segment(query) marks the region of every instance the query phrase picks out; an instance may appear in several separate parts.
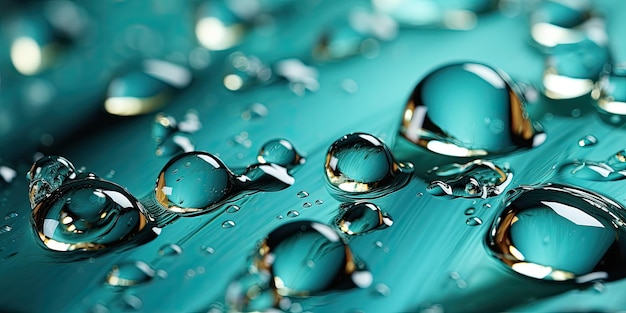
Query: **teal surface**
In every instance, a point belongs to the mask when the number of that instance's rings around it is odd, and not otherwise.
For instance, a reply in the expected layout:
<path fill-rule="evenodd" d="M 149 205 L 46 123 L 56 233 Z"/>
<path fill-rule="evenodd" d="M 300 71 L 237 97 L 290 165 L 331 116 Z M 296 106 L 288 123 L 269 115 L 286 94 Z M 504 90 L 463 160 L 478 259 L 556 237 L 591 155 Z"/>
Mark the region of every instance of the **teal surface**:
<path fill-rule="evenodd" d="M 541 125 L 546 140 L 537 146 L 503 150 L 483 157 L 481 165 L 466 165 L 474 159 L 444 156 L 422 148 L 398 134 L 406 103 L 418 82 L 430 72 L 448 63 L 477 62 L 502 70 L 516 82 L 541 87 L 545 56 L 532 43 L 528 18 L 533 2 L 501 1 L 521 12 L 493 10 L 479 14 L 474 28 L 466 31 L 426 27 L 401 27 L 396 37 L 346 58 L 328 60 L 314 55 L 320 36 L 344 24 L 352 7 L 371 7 L 368 1 L 301 1 L 279 10 L 281 1 L 258 1 L 273 11 L 249 24 L 240 44 L 224 52 L 202 49 L 194 31 L 197 14 L 207 14 L 202 1 L 131 0 L 127 1 L 76 1 L 81 32 L 61 35 L 51 64 L 32 76 L 16 71 L 9 52 L 16 35 L 28 32 L 19 18 L 32 18 L 34 26 L 43 7 L 34 2 L 0 1 L 0 146 L 0 312 L 202 312 L 241 309 L 241 290 L 251 286 L 260 290 L 246 310 L 278 309 L 287 312 L 613 312 L 626 310 L 623 237 L 625 196 L 623 173 L 625 132 L 619 111 L 599 114 L 589 95 L 567 100 L 527 97 L 529 118 Z M 186 87 L 147 84 L 147 94 L 163 95 L 149 114 L 118 117 L 105 112 L 105 103 L 110 81 L 142 67 L 142 59 L 161 59 L 190 69 L 193 81 Z M 274 67 L 281 59 L 296 58 L 317 70 L 316 84 L 308 80 L 290 82 L 286 74 L 266 80 L 259 72 L 239 71 L 252 77 L 244 90 L 227 90 L 223 76 L 233 71 L 227 56 L 238 50 Z M 509 236 L 526 259 L 585 279 L 537 279 L 513 269 L 500 259 L 488 240 L 496 219 L 512 207 L 519 221 L 511 224 Z M 29 201 L 29 180 L 37 182 L 37 175 L 27 174 L 35 160 L 44 155 L 65 157 L 76 167 L 47 168 L 56 187 L 37 183 L 39 206 L 76 214 L 85 225 L 59 222 L 68 230 L 88 229 L 76 238 L 49 231 L 54 217 L 41 221 Z M 190 196 L 194 202 L 188 217 L 164 213 L 155 192 L 159 179 L 171 182 L 179 177 L 163 168 L 190 145 L 222 161 L 193 160 L 199 170 L 185 169 L 185 176 L 201 183 L 180 186 L 166 201 L 170 207 L 181 207 Z M 339 149 L 344 177 L 353 186 L 373 186 L 371 192 L 349 191 L 329 183 L 327 151 L 344 135 L 363 132 L 379 138 L 386 146 L 368 141 L 375 149 L 361 151 L 357 145 Z M 594 1 L 593 8 L 605 16 L 612 62 L 626 62 L 626 2 L 615 0 Z M 485 111 L 460 105 L 436 118 L 472 133 L 470 121 L 485 122 Z M 90 251 L 58 251 L 46 248 L 35 231 L 38 227 L 62 241 L 80 242 L 86 238 L 96 243 Z M 552 183 L 583 189 L 585 196 L 555 193 L 521 196 L 507 192 Z M 107 181 L 89 184 L 109 197 L 93 198 L 74 188 L 80 180 L 94 180 L 90 172 Z M 463 103 L 466 80 L 458 79 L 444 95 L 447 100 Z M 178 121 L 177 127 L 155 126 L 156 113 L 163 112 Z M 98 224 L 104 211 L 119 214 L 123 224 Z M 458 188 L 452 192 L 432 192 L 432 186 Z M 44 42 L 52 30 L 39 26 Z M 140 200 L 147 212 L 131 208 Z M 398 169 L 400 163 L 413 166 L 411 171 Z M 286 139 L 293 147 L 277 143 L 276 139 Z M 266 276 L 268 268 L 280 281 Z"/>

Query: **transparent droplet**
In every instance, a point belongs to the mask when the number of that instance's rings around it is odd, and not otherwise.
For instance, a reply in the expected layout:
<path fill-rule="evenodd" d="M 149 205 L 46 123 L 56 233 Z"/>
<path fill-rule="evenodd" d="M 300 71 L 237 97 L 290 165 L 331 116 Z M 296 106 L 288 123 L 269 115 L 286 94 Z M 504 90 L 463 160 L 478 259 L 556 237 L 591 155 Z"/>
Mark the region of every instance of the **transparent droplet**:
<path fill-rule="evenodd" d="M 265 270 L 259 270 L 252 272 L 247 272 L 231 282 L 226 289 L 225 298 L 225 302 L 229 309 L 239 312 L 265 312 L 269 309 L 276 306 L 280 298 L 274 291 L 271 285 L 271 275 L 269 271 Z"/>
<path fill-rule="evenodd" d="M 160 108 L 166 104 L 174 89 L 181 89 L 187 87 L 191 80 L 191 74 L 189 70 L 178 65 L 160 60 L 152 59 L 142 61 L 141 68 L 134 70 L 130 70 L 112 79 L 109 84 L 107 92 L 107 98 L 104 104 L 106 111 L 111 114 L 125 116 L 132 116 L 152 112 Z"/>
<path fill-rule="evenodd" d="M 477 226 L 482 224 L 482 220 L 480 218 L 476 217 L 471 217 L 466 220 L 466 224 L 469 226 Z"/>
<path fill-rule="evenodd" d="M 35 206 L 32 211 L 32 225 L 38 237 L 48 249 L 59 251 L 84 250 L 96 250 L 123 244 L 143 231 L 148 224 L 148 219 L 142 205 L 130 194 L 123 188 L 113 183 L 95 179 L 82 179 L 71 181 L 62 185 Z"/>
<path fill-rule="evenodd" d="M 625 261 L 624 246 L 622 239 L 626 229 L 624 215 L 625 209 L 616 202 L 601 195 L 572 186 L 552 184 L 538 186 L 520 187 L 510 193 L 493 224 L 487 236 L 487 244 L 494 256 L 514 271 L 526 276 L 543 280 L 560 281 L 572 280 L 579 283 L 599 280 L 612 281 L 626 276 L 622 265 Z"/>
<path fill-rule="evenodd" d="M 626 178 L 626 150 L 620 150 L 603 161 L 581 160 L 574 160 L 561 166 L 560 172 L 565 175 L 566 179 L 570 177 L 592 181 L 614 181 Z"/>
<path fill-rule="evenodd" d="M 206 254 L 212 255 L 211 254 L 215 253 L 215 249 L 213 247 L 207 246 L 202 246 L 201 245 L 200 250 Z"/>
<path fill-rule="evenodd" d="M 293 59 L 286 59 L 276 62 L 274 66 L 274 71 L 278 77 L 281 77 L 288 81 L 292 91 L 298 95 L 303 95 L 307 90 L 313 92 L 317 91 L 319 88 L 318 74 L 319 74 L 317 69 L 311 66 L 305 65 L 301 60 L 292 58 Z"/>
<path fill-rule="evenodd" d="M 13 227 L 10 225 L 2 225 L 4 226 L 0 227 L 0 234 L 5 233 L 7 233 L 13 230 Z"/>
<path fill-rule="evenodd" d="M 198 40 L 206 49 L 216 51 L 228 49 L 238 44 L 242 39 L 245 33 L 245 29 L 241 19 L 234 14 L 226 5 L 220 2 L 208 1 L 203 1 L 198 7 L 196 13 L 195 33 Z"/>
<path fill-rule="evenodd" d="M 142 261 L 134 261 L 132 262 L 127 262 L 116 265 L 113 265 L 106 278 L 106 282 L 108 285 L 122 287 L 133 286 L 146 283 L 152 280 L 155 274 L 155 270 L 148 264 Z"/>
<path fill-rule="evenodd" d="M 254 266 L 259 269 L 269 269 L 272 274 L 277 294 L 284 296 L 300 296 L 313 295 L 332 290 L 339 290 L 356 286 L 363 287 L 368 279 L 363 278 L 363 273 L 370 273 L 359 268 L 358 264 L 354 261 L 349 248 L 336 231 L 325 225 L 310 221 L 301 221 L 286 224 L 275 229 L 264 240 L 254 259 Z M 314 263 L 313 267 L 305 266 L 310 260 Z M 371 273 L 368 281 L 371 283 Z"/>
<path fill-rule="evenodd" d="M 545 140 L 545 133 L 541 133 L 537 124 L 533 124 L 527 115 L 524 98 L 520 96 L 518 88 L 505 73 L 485 65 L 477 63 L 456 63 L 443 66 L 431 72 L 418 83 L 408 101 L 403 114 L 400 130 L 401 138 L 413 144 L 439 154 L 457 157 L 471 157 L 505 153 L 520 149 L 538 146 Z"/>
<path fill-rule="evenodd" d="M 305 208 L 309 208 L 313 205 L 309 202 L 304 202 L 306 203 L 303 203 L 302 207 Z"/>
<path fill-rule="evenodd" d="M 305 163 L 305 158 L 297 152 L 292 144 L 288 140 L 282 139 L 275 139 L 267 142 L 262 146 L 257 157 L 258 163 L 273 163 L 287 168 L 291 168 Z"/>
<path fill-rule="evenodd" d="M 0 165 L 0 186 L 11 183 L 17 175 L 17 171 L 16 171 L 12 168 L 4 165 Z"/>
<path fill-rule="evenodd" d="M 400 163 L 395 160 L 389 148 L 379 139 L 371 135 L 363 133 L 353 133 L 344 136 L 332 144 L 328 150 L 325 163 L 325 174 L 327 185 L 334 195 L 341 197 L 363 197 L 374 198 L 393 192 L 402 187 L 407 183 L 413 172 L 413 165 L 409 163 Z"/>
<path fill-rule="evenodd" d="M 374 285 L 374 289 L 376 293 L 377 294 L 381 296 L 386 297 L 390 295 L 391 291 L 389 287 L 385 284 L 381 283 Z"/>
<path fill-rule="evenodd" d="M 472 207 L 468 208 L 464 211 L 465 216 L 466 215 L 471 215 L 475 214 L 475 209 Z"/>
<path fill-rule="evenodd" d="M 323 200 L 319 199 L 315 201 L 315 205 L 321 205 L 325 202 Z"/>
<path fill-rule="evenodd" d="M 546 58 L 546 66 L 543 76 L 543 92 L 548 98 L 555 99 L 571 99 L 583 96 L 591 93 L 595 83 L 598 79 L 600 74 L 605 66 L 609 61 L 609 52 L 607 47 L 602 46 L 591 40 L 584 40 L 578 43 L 557 45 Z"/>
<path fill-rule="evenodd" d="M 33 207 L 51 194 L 55 190 L 68 180 L 76 178 L 77 173 L 73 164 L 65 158 L 58 156 L 47 156 L 39 159 L 33 164 L 27 174 L 27 178 L 29 182 L 29 196 L 31 207 Z"/>
<path fill-rule="evenodd" d="M 226 64 L 225 74 L 223 78 L 223 84 L 228 90 L 235 91 L 244 90 L 254 86 L 269 83 L 272 78 L 272 72 L 271 68 L 256 57 L 252 55 L 246 55 L 240 52 L 235 52 L 227 57 Z"/>
<path fill-rule="evenodd" d="M 168 137 L 161 143 L 157 144 L 155 152 L 155 155 L 160 156 L 164 156 L 169 157 L 186 152 L 190 152 L 195 150 L 195 145 L 190 135 L 186 133 L 180 132 L 175 132 L 174 134 Z"/>
<path fill-rule="evenodd" d="M 611 66 L 602 73 L 592 92 L 592 96 L 594 100 L 594 105 L 601 114 L 601 117 L 609 117 L 603 119 L 614 124 L 626 121 L 626 63 L 622 63 Z"/>
<path fill-rule="evenodd" d="M 228 220 L 222 223 L 222 228 L 225 228 L 226 229 L 235 227 L 235 222 L 231 220 Z"/>
<path fill-rule="evenodd" d="M 16 212 L 10 212 L 5 216 L 5 220 L 13 219 L 18 217 L 20 215 Z"/>
<path fill-rule="evenodd" d="M 268 115 L 269 111 L 267 107 L 264 105 L 260 103 L 253 103 L 244 110 L 241 115 L 242 119 L 246 121 L 251 120 L 262 118 Z"/>
<path fill-rule="evenodd" d="M 384 212 L 375 204 L 367 202 L 360 202 L 356 203 L 345 203 L 341 205 L 339 209 L 340 211 L 334 222 L 337 228 L 342 232 L 348 235 L 360 235 L 368 233 L 378 229 L 387 228 L 393 224 L 392 218 Z"/>
<path fill-rule="evenodd" d="M 494 2 L 489 0 L 471 1 L 446 1 L 424 0 L 403 0 L 390 2 L 383 0 L 373 0 L 372 3 L 377 10 L 390 16 L 402 25 L 414 27 L 435 27 L 460 30 L 468 30 L 474 28 L 476 24 L 477 14 L 494 9 Z"/>
<path fill-rule="evenodd" d="M 182 247 L 178 246 L 180 245 L 175 244 L 171 243 L 173 244 L 167 244 L 161 247 L 158 252 L 160 256 L 172 256 L 181 255 L 183 251 Z"/>
<path fill-rule="evenodd" d="M 581 147 L 587 147 L 592 146 L 596 144 L 598 140 L 595 136 L 591 135 L 587 135 L 580 139 L 579 138 L 578 145 Z"/>
<path fill-rule="evenodd" d="M 301 214 L 296 210 L 291 210 L 287 212 L 287 216 L 292 218 L 297 217 Z"/>
<path fill-rule="evenodd" d="M 309 196 L 309 193 L 308 192 L 303 190 L 304 191 L 299 191 L 297 194 L 298 198 L 305 198 Z"/>
<path fill-rule="evenodd" d="M 444 180 L 435 180 L 428 185 L 427 190 L 432 195 L 471 198 L 479 197 L 485 198 L 501 194 L 508 186 L 512 180 L 513 176 L 511 172 L 500 167 L 491 162 L 482 160 L 476 160 L 463 164 L 452 164 L 438 167 L 433 173 L 439 177 L 444 177 Z"/>
<path fill-rule="evenodd" d="M 234 205 L 230 205 L 226 208 L 226 212 L 229 213 L 235 213 L 239 211 L 240 209 L 241 208 L 237 205 L 232 204 Z"/>

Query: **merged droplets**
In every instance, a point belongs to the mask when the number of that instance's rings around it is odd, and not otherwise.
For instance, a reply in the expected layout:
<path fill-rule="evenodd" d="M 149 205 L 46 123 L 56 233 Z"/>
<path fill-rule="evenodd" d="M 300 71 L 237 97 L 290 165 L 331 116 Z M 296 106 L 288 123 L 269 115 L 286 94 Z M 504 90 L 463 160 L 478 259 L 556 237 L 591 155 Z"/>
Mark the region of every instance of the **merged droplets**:
<path fill-rule="evenodd" d="M 508 186 L 512 182 L 513 175 L 508 169 L 504 169 L 489 161 L 479 160 L 475 160 L 464 164 L 452 164 L 436 168 L 433 172 L 436 176 L 445 178 L 442 180 L 437 180 L 433 181 L 428 185 L 427 190 L 429 193 L 437 196 L 445 196 L 471 198 L 485 198 L 501 194 Z"/>
<path fill-rule="evenodd" d="M 561 166 L 560 171 L 567 178 L 572 177 L 592 181 L 614 181 L 624 179 L 626 176 L 626 150 L 621 150 L 602 161 L 580 160 L 574 160 Z"/>
<path fill-rule="evenodd" d="M 359 202 L 355 203 L 344 203 L 339 207 L 340 212 L 335 219 L 334 223 L 338 230 L 347 235 L 360 235 L 368 233 L 378 229 L 387 228 L 393 224 L 393 220 L 388 214 L 384 212 L 375 204 L 367 202 Z"/>
<path fill-rule="evenodd" d="M 106 283 L 111 286 L 120 287 L 126 287 L 144 284 L 152 280 L 155 275 L 155 270 L 148 264 L 142 261 L 134 261 L 132 262 L 127 262 L 116 265 L 113 265 L 106 278 Z"/>
<path fill-rule="evenodd" d="M 379 197 L 403 187 L 409 180 L 413 172 L 413 165 L 409 163 L 400 163 L 395 160 L 389 148 L 379 139 L 374 136 L 363 133 L 351 133 L 335 141 L 329 148 L 326 155 L 325 170 L 327 185 L 333 195 L 342 198 L 360 198 L 365 197 L 372 198 Z"/>
<path fill-rule="evenodd" d="M 571 280 L 581 283 L 596 280 L 612 281 L 626 276 L 623 265 L 626 260 L 622 238 L 626 233 L 624 214 L 624 208 L 616 202 L 601 195 L 575 187 L 555 184 L 531 187 L 521 187 L 514 190 L 505 201 L 501 213 L 495 220 L 487 236 L 487 244 L 493 253 L 504 265 L 525 276 L 545 280 L 562 281 Z"/>
<path fill-rule="evenodd" d="M 275 139 L 267 142 L 262 146 L 258 154 L 257 159 L 259 163 L 273 163 L 288 168 L 292 168 L 298 165 L 305 163 L 305 158 L 297 152 L 292 143 L 284 139 Z"/>
<path fill-rule="evenodd" d="M 174 117 L 161 113 L 156 114 L 152 128 L 152 138 L 156 145 L 155 155 L 159 156 L 170 156 L 184 152 L 189 152 L 195 150 L 195 146 L 191 138 L 190 134 L 199 130 L 202 126 L 198 117 L 197 112 L 190 111 L 185 116 L 184 120 L 178 123 Z"/>
<path fill-rule="evenodd" d="M 97 250 L 122 244 L 138 234 L 148 226 L 148 218 L 141 204 L 123 188 L 110 182 L 94 179 L 81 179 L 71 181 L 62 185 L 33 207 L 32 216 L 33 226 L 38 237 L 48 249 L 59 251 L 86 250 Z"/>
<path fill-rule="evenodd" d="M 415 88 L 408 101 L 403 114 L 400 130 L 400 134 L 403 138 L 416 145 L 439 154 L 457 157 L 472 157 L 511 152 L 515 150 L 539 146 L 545 139 L 545 133 L 540 132 L 540 127 L 531 121 L 525 109 L 525 100 L 520 94 L 518 88 L 505 73 L 485 65 L 477 63 L 456 63 L 443 66 L 435 70 L 422 79 Z"/>
<path fill-rule="evenodd" d="M 624 123 L 626 116 L 626 63 L 609 66 L 601 73 L 600 78 L 596 84 L 591 94 L 594 100 L 594 103 L 598 111 L 603 115 L 608 117 L 607 120 L 613 124 Z"/>
<path fill-rule="evenodd" d="M 65 182 L 76 177 L 77 174 L 74 166 L 70 161 L 63 157 L 57 156 L 45 156 L 36 161 L 31 167 L 27 174 L 27 179 L 29 182 L 29 198 L 31 205 L 33 208 L 46 197 L 50 195 L 53 191 L 61 186 Z"/>

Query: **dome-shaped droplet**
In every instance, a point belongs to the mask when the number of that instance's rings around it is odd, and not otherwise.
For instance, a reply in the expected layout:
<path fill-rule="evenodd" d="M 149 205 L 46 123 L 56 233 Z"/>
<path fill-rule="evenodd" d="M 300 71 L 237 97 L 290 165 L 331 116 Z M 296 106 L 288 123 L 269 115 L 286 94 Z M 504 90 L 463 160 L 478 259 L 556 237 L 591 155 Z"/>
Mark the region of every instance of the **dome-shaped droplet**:
<path fill-rule="evenodd" d="M 564 164 L 560 169 L 560 172 L 565 175 L 566 180 L 570 177 L 592 181 L 614 181 L 626 178 L 626 150 L 621 150 L 603 161 L 581 160 L 573 160 L 572 162 Z"/>
<path fill-rule="evenodd" d="M 272 163 L 289 168 L 305 163 L 305 158 L 297 152 L 292 144 L 288 140 L 280 139 L 275 139 L 267 142 L 262 146 L 257 157 L 258 163 Z"/>
<path fill-rule="evenodd" d="M 530 17 L 531 32 L 531 36 L 534 42 L 541 48 L 545 50 L 554 47 L 559 44 L 564 44 L 578 42 L 582 40 L 590 33 L 595 33 L 591 30 L 596 29 L 601 26 L 591 20 L 590 22 L 590 1 L 569 1 L 545 0 L 539 2 L 539 4 L 532 13 Z"/>
<path fill-rule="evenodd" d="M 474 198 L 478 197 L 485 198 L 501 194 L 508 186 L 512 180 L 513 174 L 508 170 L 502 168 L 489 161 L 479 160 L 475 160 L 464 164 L 452 164 L 439 167 L 432 173 L 438 177 L 443 177 L 443 180 L 434 180 L 427 186 L 427 191 L 433 195 L 470 198 Z"/>
<path fill-rule="evenodd" d="M 435 70 L 422 79 L 415 88 L 410 97 L 404 111 L 400 131 L 401 136 L 414 144 L 439 154 L 458 157 L 468 157 L 510 152 L 519 149 L 537 146 L 545 140 L 545 134 L 539 132 L 538 127 L 531 122 L 525 110 L 524 98 L 519 96 L 517 88 L 503 72 L 479 63 L 457 63 L 443 66 Z"/>
<path fill-rule="evenodd" d="M 39 159 L 33 164 L 27 174 L 27 178 L 29 182 L 29 197 L 32 208 L 68 180 L 76 178 L 77 173 L 75 167 L 70 161 L 63 157 L 57 156 L 47 156 Z"/>
<path fill-rule="evenodd" d="M 592 92 L 595 106 L 602 115 L 608 117 L 607 120 L 612 124 L 621 124 L 626 121 L 626 62 L 608 67 L 601 75 Z"/>
<path fill-rule="evenodd" d="M 106 278 L 106 283 L 111 286 L 124 287 L 133 286 L 146 283 L 152 280 L 155 274 L 155 270 L 148 264 L 142 261 L 135 261 L 133 262 L 127 262 L 116 265 L 113 265 Z"/>
<path fill-rule="evenodd" d="M 169 211 L 183 214 L 215 209 L 214 205 L 229 197 L 234 185 L 233 183 L 234 175 L 217 157 L 205 152 L 194 151 L 176 156 L 165 165 L 158 177 L 155 189 L 155 198 L 158 203 Z"/>
<path fill-rule="evenodd" d="M 353 287 L 356 283 L 353 276 L 361 272 L 355 263 L 349 248 L 336 231 L 326 225 L 309 221 L 301 221 L 286 224 L 272 231 L 262 243 L 255 258 L 254 263 L 256 268 L 269 270 L 273 277 L 274 286 L 279 295 L 296 296 L 313 295 L 328 291 Z"/>
<path fill-rule="evenodd" d="M 400 163 L 395 160 L 389 148 L 379 139 L 371 135 L 363 133 L 353 133 L 344 136 L 330 146 L 326 155 L 325 170 L 327 185 L 336 196 L 355 197 L 377 197 L 392 192 L 405 185 L 413 172 L 413 165 L 409 163 Z"/>
<path fill-rule="evenodd" d="M 152 127 L 152 137 L 156 144 L 160 144 L 164 142 L 166 138 L 170 137 L 174 132 L 178 131 L 177 123 L 175 118 L 169 115 L 162 113 L 158 113 L 155 117 Z"/>
<path fill-rule="evenodd" d="M 361 235 L 379 229 L 388 227 L 393 224 L 392 218 L 384 212 L 375 204 L 367 202 L 362 202 L 358 203 L 345 203 L 340 206 L 340 213 L 335 219 L 335 226 L 342 232 L 348 235 Z"/>
<path fill-rule="evenodd" d="M 543 92 L 548 98 L 555 99 L 570 99 L 589 94 L 592 90 L 594 85 L 603 69 L 609 61 L 609 52 L 607 47 L 602 46 L 591 40 L 585 39 L 583 41 L 571 44 L 565 44 L 557 45 L 546 58 L 546 68 L 543 75 Z"/>
<path fill-rule="evenodd" d="M 596 137 L 592 135 L 587 135 L 578 140 L 578 145 L 581 147 L 589 147 L 595 145 L 598 141 L 597 137 Z"/>
<path fill-rule="evenodd" d="M 616 202 L 601 195 L 575 187 L 555 184 L 546 184 L 541 186 L 516 188 L 505 201 L 500 215 L 496 218 L 490 231 L 487 235 L 487 244 L 494 255 L 506 266 L 523 275 L 539 279 L 556 281 L 573 280 L 579 283 L 600 279 L 609 281 L 626 277 L 623 265 L 626 260 L 623 238 L 626 234 L 625 209 Z"/>
<path fill-rule="evenodd" d="M 174 256 L 179 255 L 183 253 L 183 251 L 182 247 L 177 244 L 173 243 L 169 243 L 171 244 L 166 244 L 161 247 L 158 252 L 159 255 L 164 256 Z"/>
<path fill-rule="evenodd" d="M 145 228 L 148 222 L 141 204 L 134 197 L 121 187 L 110 182 L 94 179 L 82 179 L 69 182 L 62 185 L 34 207 L 32 213 L 32 220 L 34 229 L 38 237 L 48 249 L 59 251 L 86 250 L 96 250 L 122 244 L 126 242 Z"/>
<path fill-rule="evenodd" d="M 209 50 L 214 50 L 216 51 L 229 49 L 239 43 L 242 39 L 245 33 L 245 29 L 241 19 L 234 14 L 224 3 L 212 1 L 203 1 L 198 7 L 196 13 L 196 18 L 195 33 L 200 44 Z"/>

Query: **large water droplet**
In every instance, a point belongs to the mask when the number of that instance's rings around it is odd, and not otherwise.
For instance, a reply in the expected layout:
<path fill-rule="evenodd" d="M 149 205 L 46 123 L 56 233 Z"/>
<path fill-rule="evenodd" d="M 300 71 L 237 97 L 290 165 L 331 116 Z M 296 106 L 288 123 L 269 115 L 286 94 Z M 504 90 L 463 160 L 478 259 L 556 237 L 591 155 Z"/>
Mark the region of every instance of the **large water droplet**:
<path fill-rule="evenodd" d="M 358 198 L 362 197 L 375 198 L 394 191 L 402 187 L 407 183 L 413 172 L 413 165 L 409 163 L 400 163 L 396 161 L 388 147 L 379 139 L 371 135 L 363 133 L 353 133 L 344 136 L 335 142 L 329 147 L 326 157 L 325 166 L 326 180 L 332 194 L 339 197 Z"/>
<path fill-rule="evenodd" d="M 63 157 L 57 156 L 47 156 L 39 159 L 33 164 L 27 174 L 27 179 L 29 182 L 29 197 L 32 208 L 68 180 L 76 177 L 76 171 L 74 166 L 70 161 Z"/>
<path fill-rule="evenodd" d="M 220 2 L 208 1 L 203 1 L 199 6 L 196 13 L 197 19 L 195 27 L 195 33 L 200 44 L 209 50 L 225 50 L 234 46 L 240 42 L 245 33 L 245 29 L 241 19 L 234 14 L 226 5 Z"/>
<path fill-rule="evenodd" d="M 537 125 L 532 123 L 525 110 L 525 100 L 519 94 L 518 88 L 505 73 L 480 63 L 457 63 L 443 66 L 430 73 L 419 82 L 412 93 L 405 108 L 400 129 L 400 136 L 418 146 L 439 154 L 458 157 L 468 157 L 510 152 L 518 149 L 534 147 L 545 141 L 545 134 L 541 133 Z"/>
<path fill-rule="evenodd" d="M 609 60 L 609 52 L 607 47 L 601 46 L 595 42 L 587 39 L 577 43 L 557 45 L 546 59 L 546 68 L 543 75 L 543 93 L 548 97 L 552 99 L 570 99 L 589 94 L 592 90 L 596 81 L 605 66 Z"/>
<path fill-rule="evenodd" d="M 340 206 L 340 213 L 335 219 L 335 226 L 342 232 L 349 235 L 360 235 L 368 233 L 375 230 L 385 228 L 391 226 L 393 222 L 392 218 L 384 212 L 375 204 L 367 202 L 362 202 L 358 203 L 345 203 Z"/>
<path fill-rule="evenodd" d="M 601 74 L 600 78 L 592 91 L 592 95 L 596 107 L 603 117 L 612 124 L 622 124 L 626 119 L 626 63 L 622 63 L 611 66 Z"/>
<path fill-rule="evenodd" d="M 133 286 L 146 283 L 152 280 L 155 274 L 154 269 L 148 264 L 142 261 L 136 261 L 132 262 L 126 262 L 118 265 L 114 265 L 109 272 L 106 278 L 106 283 L 112 286 L 123 287 Z"/>
<path fill-rule="evenodd" d="M 472 198 L 478 197 L 485 198 L 501 194 L 508 186 L 512 180 L 513 176 L 511 172 L 500 167 L 491 162 L 482 160 L 476 160 L 463 164 L 454 164 L 438 167 L 433 173 L 440 177 L 444 177 L 446 180 L 435 180 L 428 185 L 427 190 L 431 194 L 439 196 L 446 196 Z"/>
<path fill-rule="evenodd" d="M 603 161 L 579 160 L 575 160 L 562 166 L 559 171 L 567 177 L 573 177 L 586 180 L 595 181 L 614 181 L 626 178 L 626 150 L 621 150 Z"/>
<path fill-rule="evenodd" d="M 305 163 L 305 158 L 297 152 L 292 144 L 288 140 L 282 139 L 275 139 L 267 142 L 262 146 L 258 154 L 257 159 L 259 163 L 273 163 L 288 168 L 292 168 L 298 165 Z"/>
<path fill-rule="evenodd" d="M 540 186 L 516 188 L 506 199 L 500 215 L 495 220 L 487 237 L 487 244 L 495 256 L 506 266 L 523 275 L 539 279 L 560 281 L 571 280 L 582 283 L 594 280 L 615 280 L 626 276 L 623 265 L 626 260 L 622 237 L 626 234 L 625 209 L 616 202 L 601 195 L 575 187 L 555 184 L 549 184 Z"/>
<path fill-rule="evenodd" d="M 83 179 L 71 181 L 60 186 L 33 208 L 32 215 L 33 227 L 38 237 L 48 249 L 59 251 L 86 250 L 96 250 L 123 244 L 146 228 L 148 221 L 142 206 L 136 199 L 123 188 L 113 183 L 95 179 Z"/>
<path fill-rule="evenodd" d="M 354 260 L 349 248 L 336 231 L 325 225 L 316 222 L 306 221 L 287 223 L 272 231 L 262 243 L 254 260 L 255 267 L 259 269 L 268 269 L 273 276 L 274 287 L 279 295 L 288 296 L 300 296 L 313 295 L 328 291 L 349 288 L 355 286 L 363 287 L 364 279 L 360 279 L 362 273 L 369 272 L 360 270 Z"/>

